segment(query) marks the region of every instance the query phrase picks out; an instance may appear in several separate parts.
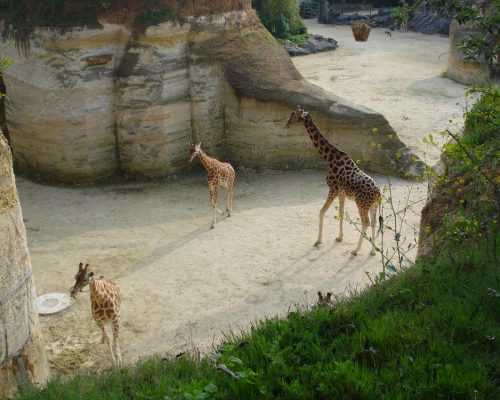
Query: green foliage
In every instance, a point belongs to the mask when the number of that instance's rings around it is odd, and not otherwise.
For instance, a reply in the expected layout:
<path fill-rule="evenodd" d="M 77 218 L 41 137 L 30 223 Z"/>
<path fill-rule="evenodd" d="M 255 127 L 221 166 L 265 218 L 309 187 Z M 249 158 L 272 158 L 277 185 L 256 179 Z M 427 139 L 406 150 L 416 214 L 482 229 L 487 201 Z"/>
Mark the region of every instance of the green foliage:
<path fill-rule="evenodd" d="M 182 22 L 184 21 L 183 17 L 179 14 L 166 7 L 156 10 L 147 10 L 137 15 L 136 20 L 139 23 L 147 25 L 155 25 L 169 20 L 174 21 Z"/>
<path fill-rule="evenodd" d="M 0 5 L 0 15 L 4 17 L 6 21 L 6 25 L 11 27 L 16 30 L 31 30 L 34 26 L 61 28 L 63 29 L 78 26 L 101 27 L 97 20 L 97 12 L 103 8 L 101 1 L 93 2 L 74 2 L 70 5 L 68 1 L 60 0 L 40 0 L 36 1 L 30 0 L 7 0 Z"/>
<path fill-rule="evenodd" d="M 486 8 L 478 7 L 470 0 L 463 1 L 455 0 L 432 0 L 431 5 L 442 12 L 451 13 L 455 14 L 455 19 L 462 25 L 466 25 L 471 28 L 472 32 L 468 38 L 460 42 L 459 47 L 466 58 L 471 59 L 484 59 L 491 68 L 493 64 L 493 60 L 500 54 L 500 18 L 500 0 L 492 0 L 490 6 Z"/>
<path fill-rule="evenodd" d="M 480 99 L 465 116 L 465 124 L 467 132 L 465 139 L 466 143 L 471 146 L 478 146 L 488 141 L 493 141 L 499 137 L 500 129 L 500 89 L 495 86 L 490 86 L 482 89 L 472 88 L 469 93 L 473 94 L 479 91 L 482 95 Z"/>
<path fill-rule="evenodd" d="M 391 15 L 394 19 L 397 25 L 400 26 L 406 26 L 406 25 L 412 16 L 413 16 L 414 8 L 407 4 L 404 4 L 404 5 L 396 7 L 391 11 Z"/>
<path fill-rule="evenodd" d="M 2 76 L 4 71 L 10 67 L 14 62 L 13 60 L 7 57 L 2 56 L 0 52 L 0 76 Z"/>
<path fill-rule="evenodd" d="M 274 37 L 284 40 L 290 40 L 297 36 L 303 35 L 307 33 L 307 29 L 301 19 L 299 13 L 299 4 L 294 0 L 253 0 L 252 5 L 257 12 L 263 24 Z"/>
<path fill-rule="evenodd" d="M 3 72 L 11 66 L 14 62 L 15 61 L 11 59 L 2 55 L 2 51 L 6 48 L 5 47 L 2 49 L 0 49 L 0 81 L 3 82 Z M 0 92 L 0 99 L 2 99 L 5 95 L 5 93 Z M 10 45 L 8 44 L 7 43 L 6 47 Z"/>

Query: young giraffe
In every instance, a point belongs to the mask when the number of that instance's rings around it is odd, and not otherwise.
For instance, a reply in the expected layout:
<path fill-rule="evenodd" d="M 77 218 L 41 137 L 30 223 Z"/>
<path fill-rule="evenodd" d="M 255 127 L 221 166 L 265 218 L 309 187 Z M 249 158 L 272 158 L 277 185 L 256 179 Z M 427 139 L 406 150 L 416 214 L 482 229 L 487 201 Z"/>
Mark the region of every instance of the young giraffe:
<path fill-rule="evenodd" d="M 332 303 L 332 294 L 331 292 L 327 292 L 326 296 L 321 293 L 323 292 L 319 291 L 317 292 L 318 296 L 317 306 L 324 306 L 331 305 Z"/>
<path fill-rule="evenodd" d="M 361 218 L 362 228 L 357 247 L 350 253 L 356 256 L 362 245 L 363 239 L 370 223 L 369 212 L 371 217 L 372 237 L 372 242 L 375 238 L 376 211 L 380 204 L 381 196 L 380 190 L 374 180 L 362 171 L 348 155 L 329 143 L 314 123 L 310 115 L 298 106 L 296 111 L 292 112 L 285 128 L 289 127 L 293 124 L 304 123 L 311 140 L 321 156 L 327 161 L 329 170 L 326 180 L 329 187 L 329 193 L 326 201 L 320 212 L 319 233 L 315 246 L 319 246 L 322 241 L 322 232 L 324 215 L 337 196 L 339 197 L 339 210 L 340 232 L 336 240 L 340 242 L 343 240 L 344 201 L 346 196 L 355 201 Z M 373 242 L 370 254 L 375 255 L 375 246 Z"/>
<path fill-rule="evenodd" d="M 235 176 L 235 172 L 233 168 L 229 163 L 221 162 L 214 158 L 207 156 L 201 149 L 201 142 L 197 145 L 190 143 L 190 154 L 189 163 L 198 155 L 207 172 L 207 178 L 211 204 L 213 211 L 213 215 L 211 229 L 215 228 L 216 217 L 216 213 L 225 214 L 217 208 L 218 193 L 220 186 L 225 186 L 227 189 L 227 199 L 226 208 L 227 216 L 230 217 L 232 209 L 233 189 Z"/>
<path fill-rule="evenodd" d="M 82 263 L 80 263 L 78 272 L 75 277 L 76 283 L 71 289 L 71 297 L 76 298 L 76 294 L 84 288 L 88 284 L 90 287 L 90 293 L 91 309 L 93 317 L 96 323 L 102 331 L 102 338 L 101 343 L 108 343 L 114 365 L 120 368 L 122 360 L 118 340 L 120 324 L 120 313 L 121 295 L 120 290 L 115 282 L 102 276 L 98 278 L 94 278 L 94 274 L 87 263 L 84 268 Z M 113 344 L 105 326 L 112 323 L 113 329 Z"/>

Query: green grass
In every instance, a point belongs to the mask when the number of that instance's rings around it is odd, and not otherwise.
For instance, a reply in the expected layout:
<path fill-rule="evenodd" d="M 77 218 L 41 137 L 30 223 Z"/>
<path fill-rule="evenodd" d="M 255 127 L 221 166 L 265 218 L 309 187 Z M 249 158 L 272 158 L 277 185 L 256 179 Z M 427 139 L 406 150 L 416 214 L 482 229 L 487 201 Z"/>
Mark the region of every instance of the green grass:
<path fill-rule="evenodd" d="M 136 20 L 138 23 L 150 26 L 159 24 L 166 21 L 175 21 L 180 23 L 184 23 L 184 18 L 178 13 L 172 10 L 167 7 L 156 10 L 147 10 L 137 15 Z"/>
<path fill-rule="evenodd" d="M 484 97 L 466 116 L 468 129 L 477 129 L 458 143 L 447 145 L 448 163 L 446 176 L 438 181 L 433 223 L 428 235 L 434 234 L 435 244 L 431 253 L 417 261 L 414 266 L 351 297 L 337 299 L 332 307 L 293 310 L 283 319 L 274 318 L 258 322 L 248 334 L 228 334 L 216 353 L 203 358 L 184 356 L 176 360 L 153 359 L 101 376 L 80 376 L 68 381 L 56 379 L 41 391 L 23 390 L 18 398 L 30 399 L 324 399 L 500 399 L 498 340 L 500 336 L 500 293 L 498 215 L 499 207 L 495 180 L 481 179 L 478 169 L 498 179 L 499 148 L 496 131 L 489 129 L 497 115 L 482 111 L 490 102 L 498 107 L 499 97 Z M 468 146 L 473 162 L 463 152 L 463 146 Z M 222 364 L 231 372 L 220 370 Z"/>

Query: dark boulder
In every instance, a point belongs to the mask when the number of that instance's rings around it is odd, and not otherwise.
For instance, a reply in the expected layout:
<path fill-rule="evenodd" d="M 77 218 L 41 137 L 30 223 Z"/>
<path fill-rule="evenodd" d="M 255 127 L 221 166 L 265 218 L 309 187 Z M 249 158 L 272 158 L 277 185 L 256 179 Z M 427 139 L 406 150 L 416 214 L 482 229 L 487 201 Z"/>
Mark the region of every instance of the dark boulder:
<path fill-rule="evenodd" d="M 420 32 L 426 34 L 444 34 L 448 35 L 449 31 L 449 27 L 451 22 L 451 16 L 441 15 L 437 13 L 427 12 L 417 12 L 413 18 L 409 21 L 408 28 L 413 31 Z"/>
<path fill-rule="evenodd" d="M 305 55 L 320 52 L 333 50 L 338 47 L 338 43 L 335 39 L 331 38 L 326 38 L 320 35 L 312 35 L 310 39 L 299 45 L 295 44 L 290 41 L 285 41 L 284 46 L 290 56 L 294 56 Z"/>
<path fill-rule="evenodd" d="M 376 15 L 369 19 L 369 24 L 373 27 L 389 27 L 394 23 L 394 19 L 388 14 L 384 14 L 386 15 Z"/>

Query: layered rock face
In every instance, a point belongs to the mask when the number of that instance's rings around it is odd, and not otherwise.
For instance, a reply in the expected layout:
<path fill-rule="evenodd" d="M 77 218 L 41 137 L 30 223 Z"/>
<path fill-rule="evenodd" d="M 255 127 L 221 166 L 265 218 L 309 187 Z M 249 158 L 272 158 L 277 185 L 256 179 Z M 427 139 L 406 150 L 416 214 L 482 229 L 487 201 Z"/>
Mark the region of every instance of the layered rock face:
<path fill-rule="evenodd" d="M 16 190 L 12 168 L 12 161 L 10 149 L 0 133 L 0 311 L 0 397 L 6 397 L 12 395 L 17 390 L 18 384 L 27 383 L 38 385 L 44 384 L 48 377 L 48 369 L 44 345 L 41 336 L 35 300 L 35 290 L 30 259 L 27 247 L 26 234 Z"/>
<path fill-rule="evenodd" d="M 460 42 L 468 38 L 473 31 L 471 28 L 466 25 L 460 25 L 455 19 L 450 24 L 449 37 L 448 73 L 449 77 L 465 85 L 479 84 L 489 81 L 490 70 L 484 59 L 466 59 L 459 47 Z"/>
<path fill-rule="evenodd" d="M 28 57 L 19 57 L 12 48 L 9 55 L 18 59 L 4 75 L 8 93 L 7 116 L 13 151 L 19 170 L 46 180 L 72 183 L 101 180 L 119 174 L 136 178 L 160 177 L 179 172 L 186 168 L 187 146 L 190 141 L 202 141 L 207 153 L 232 161 L 237 165 L 259 169 L 266 168 L 323 167 L 324 162 L 315 152 L 303 127 L 283 130 L 289 114 L 298 104 L 310 111 L 325 135 L 355 159 L 362 159 L 367 170 L 384 173 L 417 175 L 423 165 L 407 150 L 383 116 L 365 108 L 348 103 L 305 81 L 296 70 L 285 51 L 263 27 L 250 6 L 250 0 L 218 3 L 217 14 L 203 15 L 190 9 L 179 8 L 185 15 L 185 22 L 166 22 L 150 27 L 142 33 L 132 32 L 126 24 L 102 22 L 103 29 L 74 29 L 65 33 L 44 29 L 36 29 L 30 40 L 31 51 Z"/>

